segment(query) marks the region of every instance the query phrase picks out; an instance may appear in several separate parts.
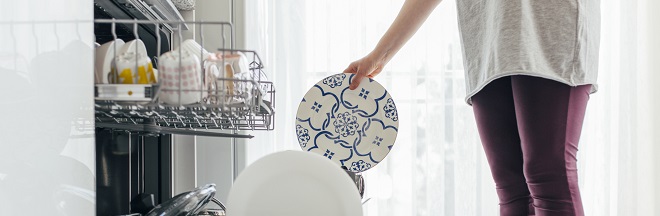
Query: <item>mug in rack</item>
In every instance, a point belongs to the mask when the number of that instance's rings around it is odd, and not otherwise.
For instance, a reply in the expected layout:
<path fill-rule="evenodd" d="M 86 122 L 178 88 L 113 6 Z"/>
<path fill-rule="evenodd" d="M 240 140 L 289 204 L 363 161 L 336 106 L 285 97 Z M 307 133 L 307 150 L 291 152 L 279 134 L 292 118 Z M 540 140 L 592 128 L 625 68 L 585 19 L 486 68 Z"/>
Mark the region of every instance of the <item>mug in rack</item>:
<path fill-rule="evenodd" d="M 186 51 L 193 55 L 197 58 L 201 60 L 204 70 L 204 81 L 210 96 L 207 101 L 214 104 L 220 101 L 226 101 L 227 94 L 232 92 L 233 88 L 233 81 L 218 81 L 218 78 L 222 78 L 231 77 L 231 75 L 228 76 L 226 73 L 222 73 L 223 69 L 215 54 L 209 52 L 205 49 L 196 41 L 192 39 L 187 39 L 181 43 L 181 45 L 173 51 L 175 52 L 180 49 L 182 51 Z"/>
<path fill-rule="evenodd" d="M 159 58 L 159 72 L 161 76 L 161 89 L 160 98 L 162 102 L 173 105 L 183 105 L 201 102 L 208 96 L 207 84 L 202 81 L 202 69 L 199 59 L 194 55 L 186 51 L 181 51 L 175 50 L 163 54 Z"/>
<path fill-rule="evenodd" d="M 151 60 L 145 55 L 138 55 L 134 52 L 127 52 L 116 56 L 111 67 L 111 71 L 108 75 L 109 82 L 113 84 L 153 84 L 157 83 L 157 74 L 153 67 Z"/>
<path fill-rule="evenodd" d="M 260 71 L 254 71 L 250 69 L 250 62 L 247 57 L 243 52 L 238 51 L 238 52 L 227 53 L 225 52 L 220 52 L 216 53 L 217 61 L 225 63 L 224 71 L 225 77 L 241 80 L 236 82 L 235 86 L 231 85 L 231 90 L 234 94 L 241 95 L 241 97 L 246 97 L 250 98 L 254 96 L 253 93 L 265 95 L 265 91 L 258 86 L 254 86 L 253 82 L 249 81 L 259 81 L 260 77 L 260 74 L 254 74 Z M 242 100 L 237 102 L 243 102 Z"/>
<path fill-rule="evenodd" d="M 250 73 L 249 66 L 249 61 L 247 57 L 244 53 L 239 51 L 240 52 L 225 54 L 227 53 L 220 52 L 216 54 L 218 61 L 227 63 L 231 64 L 231 65 L 234 70 L 234 74 L 246 73 Z"/>

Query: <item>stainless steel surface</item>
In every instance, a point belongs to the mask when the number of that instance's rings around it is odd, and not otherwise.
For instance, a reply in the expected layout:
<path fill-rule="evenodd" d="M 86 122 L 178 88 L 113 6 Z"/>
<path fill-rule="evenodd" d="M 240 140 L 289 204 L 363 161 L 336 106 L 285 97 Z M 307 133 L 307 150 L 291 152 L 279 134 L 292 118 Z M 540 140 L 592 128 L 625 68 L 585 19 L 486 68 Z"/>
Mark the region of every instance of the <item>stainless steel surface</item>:
<path fill-rule="evenodd" d="M 94 0 L 94 18 L 99 19 L 127 19 L 150 20 L 154 20 L 167 19 L 158 14 L 154 14 L 155 10 L 148 9 L 138 0 Z M 146 44 L 155 44 L 158 37 L 168 37 L 173 33 L 173 28 L 168 24 L 161 25 L 158 30 L 144 24 L 139 26 L 139 35 Z M 96 42 L 103 43 L 109 41 L 113 38 L 117 38 L 117 34 L 110 32 L 109 24 L 103 23 L 96 23 L 94 30 L 96 37 Z M 119 37 L 127 41 L 133 39 L 132 26 L 125 24 L 121 24 L 117 26 L 116 32 Z M 161 45 L 162 50 L 168 50 L 172 43 L 168 40 L 165 40 Z M 148 50 L 149 56 L 157 56 L 161 54 L 156 49 Z"/>
<path fill-rule="evenodd" d="M 145 215 L 149 216 L 176 215 L 196 215 L 211 199 L 215 194 L 216 190 L 214 184 L 208 184 L 204 186 L 196 188 L 194 190 L 177 195 L 171 199 L 158 205 L 148 213 Z"/>
<path fill-rule="evenodd" d="M 223 203 L 214 197 L 211 200 L 211 202 L 215 203 L 216 205 L 220 207 L 220 209 L 217 209 L 207 208 L 201 211 L 196 215 L 199 216 L 225 216 L 226 214 L 226 210 L 227 210 Z"/>
<path fill-rule="evenodd" d="M 196 215 L 199 216 L 226 216 L 226 211 L 219 209 L 206 209 L 201 211 Z"/>
<path fill-rule="evenodd" d="M 184 19 L 173 3 L 169 0 L 145 0 L 146 4 L 152 8 L 154 12 L 155 12 L 161 17 L 165 20 L 184 20 Z M 186 26 L 185 29 L 188 30 L 188 26 Z"/>
<path fill-rule="evenodd" d="M 173 6 L 169 0 L 150 1 L 146 2 L 141 0 L 95 0 L 94 4 L 101 8 L 112 17 L 120 19 L 129 19 L 133 18 L 141 20 L 149 20 L 158 21 L 171 20 L 182 21 L 183 19 L 180 14 L 176 9 L 172 9 Z M 168 31 L 172 32 L 172 27 L 168 25 L 164 26 Z M 188 29 L 188 25 L 184 25 L 184 29 Z"/>
<path fill-rule="evenodd" d="M 365 191 L 364 179 L 361 173 L 356 173 L 349 171 L 345 169 L 346 172 L 354 183 L 355 183 L 357 188 L 360 195 L 360 197 L 364 198 L 364 189 Z"/>
<path fill-rule="evenodd" d="M 214 197 L 211 200 L 211 202 L 215 203 L 217 205 L 224 211 L 226 211 L 227 210 L 224 204 L 220 201 Z"/>
<path fill-rule="evenodd" d="M 141 136 L 142 135 L 153 135 L 155 136 L 159 134 L 175 134 L 182 135 L 205 136 L 219 137 L 238 138 L 253 138 L 253 136 L 251 135 L 235 134 L 214 132 L 200 131 L 183 128 L 173 128 L 163 127 L 153 124 L 146 123 L 142 124 L 123 124 L 119 123 L 97 122 L 95 127 L 123 130 L 137 132 L 142 132 Z"/>

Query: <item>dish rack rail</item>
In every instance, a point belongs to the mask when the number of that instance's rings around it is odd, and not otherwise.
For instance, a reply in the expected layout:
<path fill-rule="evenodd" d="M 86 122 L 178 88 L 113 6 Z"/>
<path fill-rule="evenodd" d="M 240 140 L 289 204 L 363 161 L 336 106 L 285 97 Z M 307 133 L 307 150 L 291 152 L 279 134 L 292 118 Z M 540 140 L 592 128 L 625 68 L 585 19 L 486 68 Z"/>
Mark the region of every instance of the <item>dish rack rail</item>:
<path fill-rule="evenodd" d="M 239 77 L 225 78 L 217 78 L 215 83 L 219 83 L 216 90 L 209 90 L 201 81 L 199 87 L 188 89 L 182 88 L 179 81 L 179 88 L 169 89 L 161 84 L 162 74 L 157 75 L 158 84 L 95 84 L 95 119 L 98 125 L 105 127 L 126 128 L 125 126 L 134 126 L 147 125 L 172 129 L 192 129 L 188 131 L 203 129 L 245 130 L 274 130 L 275 100 L 275 86 L 266 77 L 262 60 L 255 51 L 234 49 L 233 28 L 230 22 L 186 21 L 128 20 L 110 19 L 94 19 L 95 24 L 110 24 L 114 40 L 117 40 L 116 29 L 119 25 L 124 27 L 132 25 L 135 38 L 139 40 L 138 25 L 144 25 L 153 26 L 156 33 L 165 25 L 173 28 L 173 34 L 178 34 L 178 44 L 182 45 L 182 34 L 181 29 L 184 24 L 195 26 L 199 31 L 200 57 L 203 80 L 206 75 L 204 64 L 204 29 L 212 25 L 221 27 L 221 35 L 215 39 L 220 41 L 223 46 L 216 50 L 218 55 L 225 56 L 241 53 L 249 60 L 249 72 Z M 137 100 L 128 100 L 109 97 L 101 97 L 100 91 L 111 88 L 122 87 L 129 85 L 133 88 L 143 89 L 144 97 Z M 168 90 L 180 96 L 184 91 L 198 93 L 204 96 L 202 101 L 191 104 L 170 104 L 162 102 L 159 96 Z M 156 52 L 161 55 L 161 39 L 158 33 Z M 157 56 L 152 56 L 153 62 L 157 69 Z M 225 85 L 233 85 L 230 91 L 226 91 Z M 226 64 L 225 58 L 221 58 L 218 63 Z M 182 49 L 178 49 L 180 62 Z M 115 50 L 116 54 L 117 46 L 110 48 Z M 170 38 L 164 38 L 174 43 Z"/>

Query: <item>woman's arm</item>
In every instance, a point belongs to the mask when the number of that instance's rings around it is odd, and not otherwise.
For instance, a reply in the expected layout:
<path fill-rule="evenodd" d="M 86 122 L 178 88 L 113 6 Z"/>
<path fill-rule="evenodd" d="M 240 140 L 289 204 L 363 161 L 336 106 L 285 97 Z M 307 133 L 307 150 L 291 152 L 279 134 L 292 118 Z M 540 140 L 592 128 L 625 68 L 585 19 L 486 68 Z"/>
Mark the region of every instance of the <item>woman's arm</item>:
<path fill-rule="evenodd" d="M 435 8 L 442 0 L 406 0 L 398 15 L 390 27 L 380 40 L 374 50 L 366 56 L 350 64 L 344 73 L 352 73 L 356 74 L 349 89 L 354 90 L 358 86 L 362 78 L 366 76 L 372 78 L 379 74 L 388 62 L 415 33 Z"/>

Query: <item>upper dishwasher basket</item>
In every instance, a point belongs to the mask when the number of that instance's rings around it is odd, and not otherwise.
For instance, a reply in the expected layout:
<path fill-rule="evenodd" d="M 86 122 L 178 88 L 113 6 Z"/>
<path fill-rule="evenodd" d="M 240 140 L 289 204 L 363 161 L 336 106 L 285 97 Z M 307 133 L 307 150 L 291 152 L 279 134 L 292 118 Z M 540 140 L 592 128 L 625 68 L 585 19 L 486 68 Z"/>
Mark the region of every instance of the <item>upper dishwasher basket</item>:
<path fill-rule="evenodd" d="M 178 45 L 182 45 L 181 28 L 185 23 L 196 27 L 201 36 L 199 42 L 201 46 L 198 52 L 201 70 L 199 86 L 186 87 L 181 84 L 182 71 L 178 71 L 177 85 L 163 84 L 165 74 L 157 72 L 157 83 L 147 84 L 107 84 L 103 83 L 95 85 L 95 117 L 97 127 L 101 127 L 137 131 L 156 134 L 180 134 L 242 138 L 252 138 L 248 135 L 229 134 L 201 131 L 205 129 L 248 130 L 274 130 L 275 98 L 275 88 L 272 82 L 267 80 L 261 59 L 255 51 L 233 49 L 233 32 L 231 22 L 209 22 L 201 21 L 193 22 L 171 21 L 96 19 L 94 24 L 110 24 L 113 37 L 117 39 L 115 29 L 117 24 L 133 26 L 135 39 L 139 39 L 138 25 L 152 25 L 156 32 L 166 24 L 174 28 L 174 34 L 178 34 Z M 233 70 L 223 68 L 229 61 L 229 56 L 242 56 L 246 64 L 241 74 L 221 77 L 209 82 L 205 65 L 209 54 L 204 51 L 204 43 L 203 30 L 211 26 L 219 26 L 222 34 L 213 40 L 220 40 L 223 47 L 218 48 L 216 53 L 211 53 L 223 74 Z M 181 103 L 181 95 L 185 94 L 199 94 L 200 101 L 192 103 Z M 167 93 L 179 96 L 178 103 L 165 102 L 162 96 Z M 157 37 L 157 47 L 146 47 L 158 49 L 156 53 L 161 54 L 161 38 Z M 171 52 L 178 52 L 179 69 L 181 69 L 182 48 Z M 158 72 L 158 56 L 148 56 L 154 60 L 153 66 Z M 115 54 L 121 48 L 117 46 L 111 46 Z M 113 71 L 117 68 L 117 63 L 113 59 L 112 64 Z M 228 41 L 225 33 L 227 28 L 230 36 Z M 213 83 L 214 88 L 209 88 L 206 83 Z M 136 69 L 138 60 L 135 54 Z M 229 48 L 224 47 L 229 42 Z"/>

